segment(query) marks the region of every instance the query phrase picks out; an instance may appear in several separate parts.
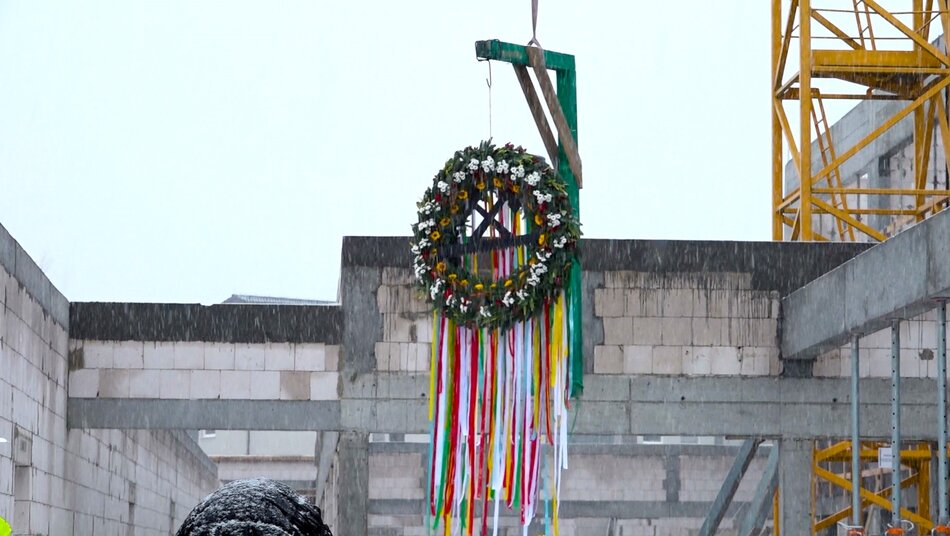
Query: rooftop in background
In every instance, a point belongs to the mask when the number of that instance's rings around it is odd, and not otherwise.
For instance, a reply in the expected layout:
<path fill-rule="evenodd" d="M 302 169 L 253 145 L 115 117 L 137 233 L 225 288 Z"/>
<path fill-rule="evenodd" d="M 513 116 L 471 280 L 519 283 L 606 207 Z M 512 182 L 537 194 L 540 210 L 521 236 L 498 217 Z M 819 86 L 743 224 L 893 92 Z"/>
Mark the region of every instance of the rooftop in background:
<path fill-rule="evenodd" d="M 327 305 L 336 305 L 336 301 L 289 298 L 264 296 L 244 295 L 234 294 L 223 302 L 223 304 L 248 304 L 271 305 L 300 305 L 304 306 Z"/>

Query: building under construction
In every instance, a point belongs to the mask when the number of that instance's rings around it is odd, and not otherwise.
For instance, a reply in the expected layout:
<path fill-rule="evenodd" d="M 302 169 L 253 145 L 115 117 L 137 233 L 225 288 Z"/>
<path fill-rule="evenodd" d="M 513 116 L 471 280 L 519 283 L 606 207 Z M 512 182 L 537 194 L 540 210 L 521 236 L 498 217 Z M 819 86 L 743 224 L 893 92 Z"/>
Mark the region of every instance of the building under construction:
<path fill-rule="evenodd" d="M 572 404 L 571 459 L 561 490 L 562 535 L 932 534 L 947 530 L 946 303 L 950 296 L 950 229 L 948 172 L 950 58 L 940 37 L 950 30 L 948 0 L 906 2 L 772 0 L 772 242 L 588 240 L 582 242 L 585 393 Z M 220 483 L 217 465 L 198 447 L 197 430 L 246 431 L 248 456 L 253 432 L 309 432 L 314 454 L 292 460 L 312 465 L 293 485 L 307 489 L 339 536 L 419 536 L 428 534 L 425 497 L 431 310 L 415 292 L 406 238 L 348 237 L 344 242 L 337 303 L 233 303 L 214 305 L 70 302 L 50 282 L 20 245 L 0 226 L 0 514 L 20 535 L 172 534 L 189 510 Z M 522 534 L 516 515 L 500 518 L 500 535 Z"/>

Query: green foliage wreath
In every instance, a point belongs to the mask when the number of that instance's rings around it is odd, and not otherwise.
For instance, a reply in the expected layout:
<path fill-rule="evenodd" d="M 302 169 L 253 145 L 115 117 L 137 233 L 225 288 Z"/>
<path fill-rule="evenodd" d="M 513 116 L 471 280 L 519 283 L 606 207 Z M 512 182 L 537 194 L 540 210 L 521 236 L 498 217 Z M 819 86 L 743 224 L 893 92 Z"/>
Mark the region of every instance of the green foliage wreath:
<path fill-rule="evenodd" d="M 565 184 L 544 160 L 510 144 L 497 148 L 489 142 L 483 142 L 477 147 L 469 147 L 456 153 L 435 176 L 418 205 L 418 221 L 411 226 L 414 236 L 411 243 L 415 276 L 430 301 L 448 317 L 460 324 L 479 327 L 506 328 L 516 321 L 530 317 L 565 287 L 580 235 L 580 225 L 573 213 Z M 517 235 L 508 237 L 507 247 L 524 246 L 523 252 L 507 277 L 496 281 L 480 275 L 470 253 L 476 240 L 471 237 L 472 214 L 479 200 L 505 199 L 520 211 L 522 228 Z M 495 244 L 506 247 L 504 240 Z"/>

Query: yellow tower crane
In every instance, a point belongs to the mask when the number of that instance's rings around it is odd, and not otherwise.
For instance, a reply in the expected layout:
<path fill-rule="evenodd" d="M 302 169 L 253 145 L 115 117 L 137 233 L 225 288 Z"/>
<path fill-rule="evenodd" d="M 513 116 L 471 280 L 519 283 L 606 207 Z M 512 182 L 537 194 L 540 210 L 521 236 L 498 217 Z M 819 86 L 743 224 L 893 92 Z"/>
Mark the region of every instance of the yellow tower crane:
<path fill-rule="evenodd" d="M 774 240 L 813 241 L 821 240 L 877 242 L 947 207 L 950 196 L 945 170 L 950 139 L 946 88 L 950 85 L 950 60 L 939 34 L 947 35 L 950 24 L 947 0 L 915 0 L 898 2 L 900 11 L 880 5 L 885 0 L 772 0 L 772 162 L 773 196 L 772 233 Z M 891 128 L 913 120 L 911 170 L 901 170 L 907 177 L 893 177 L 886 181 L 871 181 L 855 172 L 857 159 L 879 149 Z M 826 109 L 843 100 L 870 101 L 865 126 L 858 134 L 833 132 Z M 939 160 L 943 180 L 928 182 L 928 170 L 936 169 Z"/>

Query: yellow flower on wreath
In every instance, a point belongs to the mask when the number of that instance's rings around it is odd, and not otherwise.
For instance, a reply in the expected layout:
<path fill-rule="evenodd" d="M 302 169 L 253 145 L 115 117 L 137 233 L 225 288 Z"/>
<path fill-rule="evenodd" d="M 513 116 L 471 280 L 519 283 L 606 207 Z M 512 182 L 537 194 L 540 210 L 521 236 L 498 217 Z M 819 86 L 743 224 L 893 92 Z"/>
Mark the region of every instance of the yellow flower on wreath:
<path fill-rule="evenodd" d="M 480 291 L 484 289 L 484 284 L 480 283 L 476 283 L 478 284 L 475 284 L 474 288 L 476 291 Z"/>
<path fill-rule="evenodd" d="M 486 183 L 482 180 L 481 180 L 474 186 L 479 190 L 484 190 L 486 187 Z"/>
<path fill-rule="evenodd" d="M 454 273 L 450 273 L 452 274 L 448 274 L 447 279 L 450 281 L 454 282 L 458 277 L 458 275 Z"/>
<path fill-rule="evenodd" d="M 444 272 L 446 268 L 446 264 L 445 261 L 439 261 L 436 265 L 436 270 L 439 272 Z"/>
<path fill-rule="evenodd" d="M 459 283 L 460 285 L 464 287 L 468 286 L 469 282 L 467 279 L 462 279 Z"/>
<path fill-rule="evenodd" d="M 498 177 L 494 177 L 493 180 L 493 185 L 497 188 L 501 188 L 504 186 L 504 182 Z"/>
<path fill-rule="evenodd" d="M 546 236 L 543 232 L 538 238 L 538 244 L 539 246 L 543 246 L 545 244 L 546 238 Z"/>
<path fill-rule="evenodd" d="M 468 192 L 465 190 L 461 190 L 458 194 L 458 199 L 462 200 L 466 200 L 468 197 Z"/>
<path fill-rule="evenodd" d="M 513 193 L 517 193 L 516 194 L 520 192 L 520 186 L 516 184 L 512 184 L 510 188 Z"/>
<path fill-rule="evenodd" d="M 438 231 L 434 231 L 430 234 L 430 238 L 435 241 L 439 240 L 441 236 L 441 233 Z"/>
<path fill-rule="evenodd" d="M 457 214 L 460 210 L 460 208 L 458 204 L 453 204 L 450 206 L 450 210 L 451 214 Z"/>
<path fill-rule="evenodd" d="M 441 227 L 445 227 L 449 225 L 451 223 L 451 219 L 447 217 L 443 217 L 439 222 Z"/>
<path fill-rule="evenodd" d="M 535 224 L 539 226 L 543 225 L 544 220 L 541 214 L 535 214 L 534 219 Z"/>

